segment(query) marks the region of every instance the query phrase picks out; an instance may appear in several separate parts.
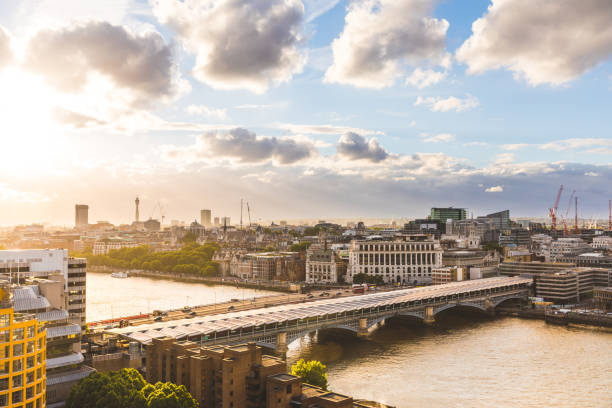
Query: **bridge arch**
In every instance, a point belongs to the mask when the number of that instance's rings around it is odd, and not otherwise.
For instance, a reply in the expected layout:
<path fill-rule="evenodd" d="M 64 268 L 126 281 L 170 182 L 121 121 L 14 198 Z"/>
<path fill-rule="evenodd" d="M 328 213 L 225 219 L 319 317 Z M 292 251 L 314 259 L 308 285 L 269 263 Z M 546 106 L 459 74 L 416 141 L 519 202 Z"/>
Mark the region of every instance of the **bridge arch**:
<path fill-rule="evenodd" d="M 463 302 L 459 303 L 450 303 L 439 307 L 434 309 L 434 316 L 444 311 L 455 308 L 464 308 L 473 309 L 477 310 L 481 312 L 487 312 L 486 308 L 482 305 L 476 303 L 470 302 Z"/>
<path fill-rule="evenodd" d="M 525 296 L 522 296 L 518 294 L 514 295 L 511 295 L 505 296 L 497 299 L 492 303 L 494 308 L 509 300 L 525 300 Z"/>

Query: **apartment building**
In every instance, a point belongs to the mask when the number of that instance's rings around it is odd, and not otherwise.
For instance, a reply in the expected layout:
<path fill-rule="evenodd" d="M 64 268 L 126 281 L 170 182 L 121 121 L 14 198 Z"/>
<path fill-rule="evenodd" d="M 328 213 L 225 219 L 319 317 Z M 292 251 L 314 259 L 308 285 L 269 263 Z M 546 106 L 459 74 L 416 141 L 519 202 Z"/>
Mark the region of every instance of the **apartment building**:
<path fill-rule="evenodd" d="M 593 238 L 591 246 L 596 249 L 612 250 L 612 237 L 610 236 L 598 236 L 600 237 L 595 237 Z"/>
<path fill-rule="evenodd" d="M 432 285 L 438 285 L 453 282 L 461 281 L 467 279 L 466 270 L 461 267 L 441 267 L 437 268 L 432 268 Z"/>
<path fill-rule="evenodd" d="M 349 264 L 347 270 L 347 281 L 352 283 L 354 275 L 361 273 L 374 276 L 381 276 L 385 283 L 414 283 L 431 283 L 432 269 L 442 266 L 442 249 L 438 241 L 429 235 L 406 235 L 390 239 L 384 239 L 380 237 L 364 240 L 353 240 L 350 245 L 349 252 Z"/>
<path fill-rule="evenodd" d="M 46 374 L 45 370 L 46 352 L 46 331 L 34 315 L 19 313 L 13 308 L 12 290 L 7 281 L 0 285 L 0 407 L 15 407 L 42 408 L 46 406 Z"/>
<path fill-rule="evenodd" d="M 124 248 L 134 248 L 142 245 L 132 240 L 127 239 L 120 237 L 113 237 L 111 238 L 105 238 L 98 240 L 93 244 L 92 253 L 95 255 L 104 255 L 108 254 L 112 250 L 116 250 Z"/>

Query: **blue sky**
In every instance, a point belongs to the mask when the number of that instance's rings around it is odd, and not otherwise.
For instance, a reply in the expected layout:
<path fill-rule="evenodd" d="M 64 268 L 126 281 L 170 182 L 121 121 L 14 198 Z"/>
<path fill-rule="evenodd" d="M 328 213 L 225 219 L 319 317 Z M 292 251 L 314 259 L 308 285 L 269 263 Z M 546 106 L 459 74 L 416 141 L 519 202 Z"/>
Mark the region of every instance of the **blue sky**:
<path fill-rule="evenodd" d="M 193 219 L 200 208 L 212 208 L 216 215 L 238 216 L 240 197 L 250 201 L 259 218 L 267 220 L 335 217 L 416 217 L 426 215 L 430 206 L 452 205 L 467 207 L 476 214 L 509 208 L 514 216 L 545 217 L 560 184 L 580 197 L 583 218 L 606 217 L 612 171 L 611 101 L 612 5 L 608 0 L 589 0 L 577 9 L 573 0 L 513 1 L 405 0 L 158 0 L 154 1 L 110 0 L 92 3 L 75 0 L 11 0 L 0 3 L 0 81 L 5 91 L 0 98 L 3 152 L 12 152 L 0 166 L 0 225 L 40 221 L 70 224 L 74 202 L 89 203 L 93 220 L 130 221 L 133 196 L 141 196 L 145 209 L 162 202 L 168 219 Z"/>

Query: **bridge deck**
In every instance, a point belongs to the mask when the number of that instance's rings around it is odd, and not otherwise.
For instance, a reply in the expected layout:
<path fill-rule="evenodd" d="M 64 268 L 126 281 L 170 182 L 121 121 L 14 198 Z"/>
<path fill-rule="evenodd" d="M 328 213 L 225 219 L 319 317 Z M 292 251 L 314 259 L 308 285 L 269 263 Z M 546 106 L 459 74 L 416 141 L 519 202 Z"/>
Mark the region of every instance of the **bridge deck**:
<path fill-rule="evenodd" d="M 174 320 L 107 330 L 110 332 L 146 344 L 151 342 L 153 338 L 170 337 L 180 339 L 198 336 L 204 336 L 222 332 L 228 332 L 269 325 L 280 324 L 290 321 L 356 312 L 395 305 L 423 305 L 435 301 L 451 301 L 459 299 L 466 299 L 500 291 L 525 288 L 531 283 L 530 279 L 515 277 L 495 277 L 470 281 L 455 282 L 447 284 L 369 294 L 359 296 L 316 300 L 299 304 L 284 305 L 272 307 L 185 319 Z"/>

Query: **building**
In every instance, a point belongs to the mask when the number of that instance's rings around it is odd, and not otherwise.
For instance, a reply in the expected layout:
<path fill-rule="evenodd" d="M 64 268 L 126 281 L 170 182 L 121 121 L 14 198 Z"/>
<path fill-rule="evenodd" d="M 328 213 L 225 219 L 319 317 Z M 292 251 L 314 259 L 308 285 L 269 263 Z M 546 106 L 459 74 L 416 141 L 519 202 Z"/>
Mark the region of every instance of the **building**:
<path fill-rule="evenodd" d="M 187 341 L 179 342 L 171 338 L 153 339 L 153 343 L 147 347 L 146 370 L 147 382 L 169 381 L 179 385 L 184 385 L 195 399 L 197 399 L 201 407 L 238 408 L 266 407 L 266 380 L 268 376 L 287 372 L 285 361 L 275 357 L 263 355 L 261 348 L 254 343 L 232 346 L 199 347 L 197 343 Z"/>
<path fill-rule="evenodd" d="M 498 242 L 500 246 L 505 247 L 521 247 L 528 248 L 531 243 L 529 231 L 527 229 L 519 228 L 513 228 L 509 229 L 505 229 L 500 231 Z"/>
<path fill-rule="evenodd" d="M 584 241 L 580 238 L 560 238 L 555 241 L 551 242 L 550 247 L 550 258 L 552 262 L 557 261 L 564 257 L 573 256 L 592 251 L 592 248 Z"/>
<path fill-rule="evenodd" d="M 209 209 L 202 209 L 200 212 L 200 224 L 205 227 L 209 229 L 212 225 L 211 220 L 211 210 Z"/>
<path fill-rule="evenodd" d="M 536 257 L 540 258 L 547 262 L 551 261 L 550 260 L 550 246 L 553 240 L 549 235 L 543 234 L 535 234 L 530 237 L 530 250 L 534 253 Z"/>
<path fill-rule="evenodd" d="M 498 230 L 502 230 L 509 229 L 511 225 L 510 220 L 510 212 L 511 211 L 507 210 L 502 211 L 486 215 L 485 218 L 492 220 L 494 227 L 494 229 Z"/>
<path fill-rule="evenodd" d="M 65 307 L 69 314 L 69 322 L 79 324 L 85 331 L 86 319 L 86 258 L 69 258 L 67 249 L 32 249 L 30 250 L 0 250 L 0 275 L 11 276 L 12 281 L 24 282 L 26 278 L 46 278 L 50 275 L 59 273 L 64 277 Z"/>
<path fill-rule="evenodd" d="M 591 244 L 592 248 L 597 249 L 612 250 L 612 237 L 610 236 L 601 236 L 597 237 L 594 237 Z"/>
<path fill-rule="evenodd" d="M 143 226 L 145 231 L 150 232 L 160 231 L 161 227 L 161 223 L 158 220 L 150 218 L 148 220 L 144 221 Z"/>
<path fill-rule="evenodd" d="M 88 225 L 88 205 L 75 204 L 75 228 L 80 228 L 87 227 Z"/>
<path fill-rule="evenodd" d="M 231 226 L 231 221 L 230 217 L 221 217 L 220 220 L 220 226 L 227 227 Z"/>
<path fill-rule="evenodd" d="M 110 238 L 105 238 L 95 241 L 92 250 L 93 255 L 104 255 L 108 254 L 112 250 L 118 250 L 124 248 L 134 248 L 139 246 L 139 244 L 133 240 L 120 237 L 112 237 Z"/>
<path fill-rule="evenodd" d="M 72 386 L 93 372 L 91 368 L 83 366 L 84 358 L 81 352 L 81 325 L 70 322 L 68 312 L 65 308 L 65 294 L 64 289 L 65 281 L 63 275 L 55 272 L 44 279 L 38 278 L 28 278 L 25 284 L 13 287 L 13 300 L 15 312 L 33 315 L 46 329 L 46 376 L 47 380 L 46 399 L 48 407 L 62 406 Z"/>
<path fill-rule="evenodd" d="M 214 226 L 218 226 L 220 225 L 220 221 L 219 217 L 214 217 Z"/>
<path fill-rule="evenodd" d="M 465 220 L 467 217 L 467 213 L 466 209 L 462 208 L 455 208 L 449 207 L 451 208 L 431 208 L 430 216 L 431 220 L 436 220 L 440 221 L 445 222 L 450 219 L 456 221 Z"/>
<path fill-rule="evenodd" d="M 296 282 L 305 280 L 305 262 L 300 256 L 299 252 L 265 252 L 259 253 L 235 254 L 230 263 L 230 275 L 246 279 L 250 279 L 266 281 L 277 280 L 283 280 Z"/>
<path fill-rule="evenodd" d="M 593 296 L 595 305 L 600 308 L 606 311 L 612 310 L 612 287 L 596 287 L 593 291 Z"/>
<path fill-rule="evenodd" d="M 438 285 L 453 282 L 461 281 L 467 279 L 466 270 L 461 267 L 441 267 L 437 268 L 432 268 L 432 285 Z"/>
<path fill-rule="evenodd" d="M 169 381 L 179 385 L 184 385 L 202 408 L 346 408 L 388 407 L 376 403 L 362 404 L 350 397 L 303 383 L 301 378 L 287 373 L 286 362 L 278 357 L 264 355 L 261 348 L 254 343 L 226 346 L 199 347 L 196 343 L 187 341 L 179 342 L 172 338 L 154 338 L 152 344 L 147 347 L 146 372 L 147 382 Z"/>
<path fill-rule="evenodd" d="M 0 407 L 14 407 L 41 408 L 46 406 L 46 374 L 45 370 L 46 358 L 46 330 L 33 315 L 19 313 L 14 310 L 11 289 L 8 283 L 3 283 L 0 288 Z"/>
<path fill-rule="evenodd" d="M 444 221 L 433 219 L 417 219 L 404 224 L 403 232 L 408 235 L 425 234 L 429 234 L 434 235 L 435 239 L 440 239 L 441 234 L 445 233 L 446 225 L 446 221 Z"/>
<path fill-rule="evenodd" d="M 531 276 L 540 274 L 553 273 L 559 272 L 576 267 L 576 263 L 558 262 L 542 262 L 538 261 L 526 262 L 509 262 L 505 261 L 498 266 L 501 275 L 508 276 Z"/>
<path fill-rule="evenodd" d="M 305 280 L 308 283 L 337 283 L 343 278 L 346 271 L 346 265 L 333 249 L 329 248 L 326 241 L 324 244 L 314 244 L 309 247 L 306 253 Z"/>
<path fill-rule="evenodd" d="M 364 240 L 352 240 L 349 251 L 349 264 L 347 270 L 347 282 L 352 282 L 354 275 L 362 273 L 373 276 L 379 276 L 387 283 L 397 282 L 402 283 L 430 283 L 433 268 L 442 266 L 442 250 L 438 242 L 431 235 L 413 235 L 409 236 L 401 236 L 394 239 L 384 239 L 380 238 Z"/>

